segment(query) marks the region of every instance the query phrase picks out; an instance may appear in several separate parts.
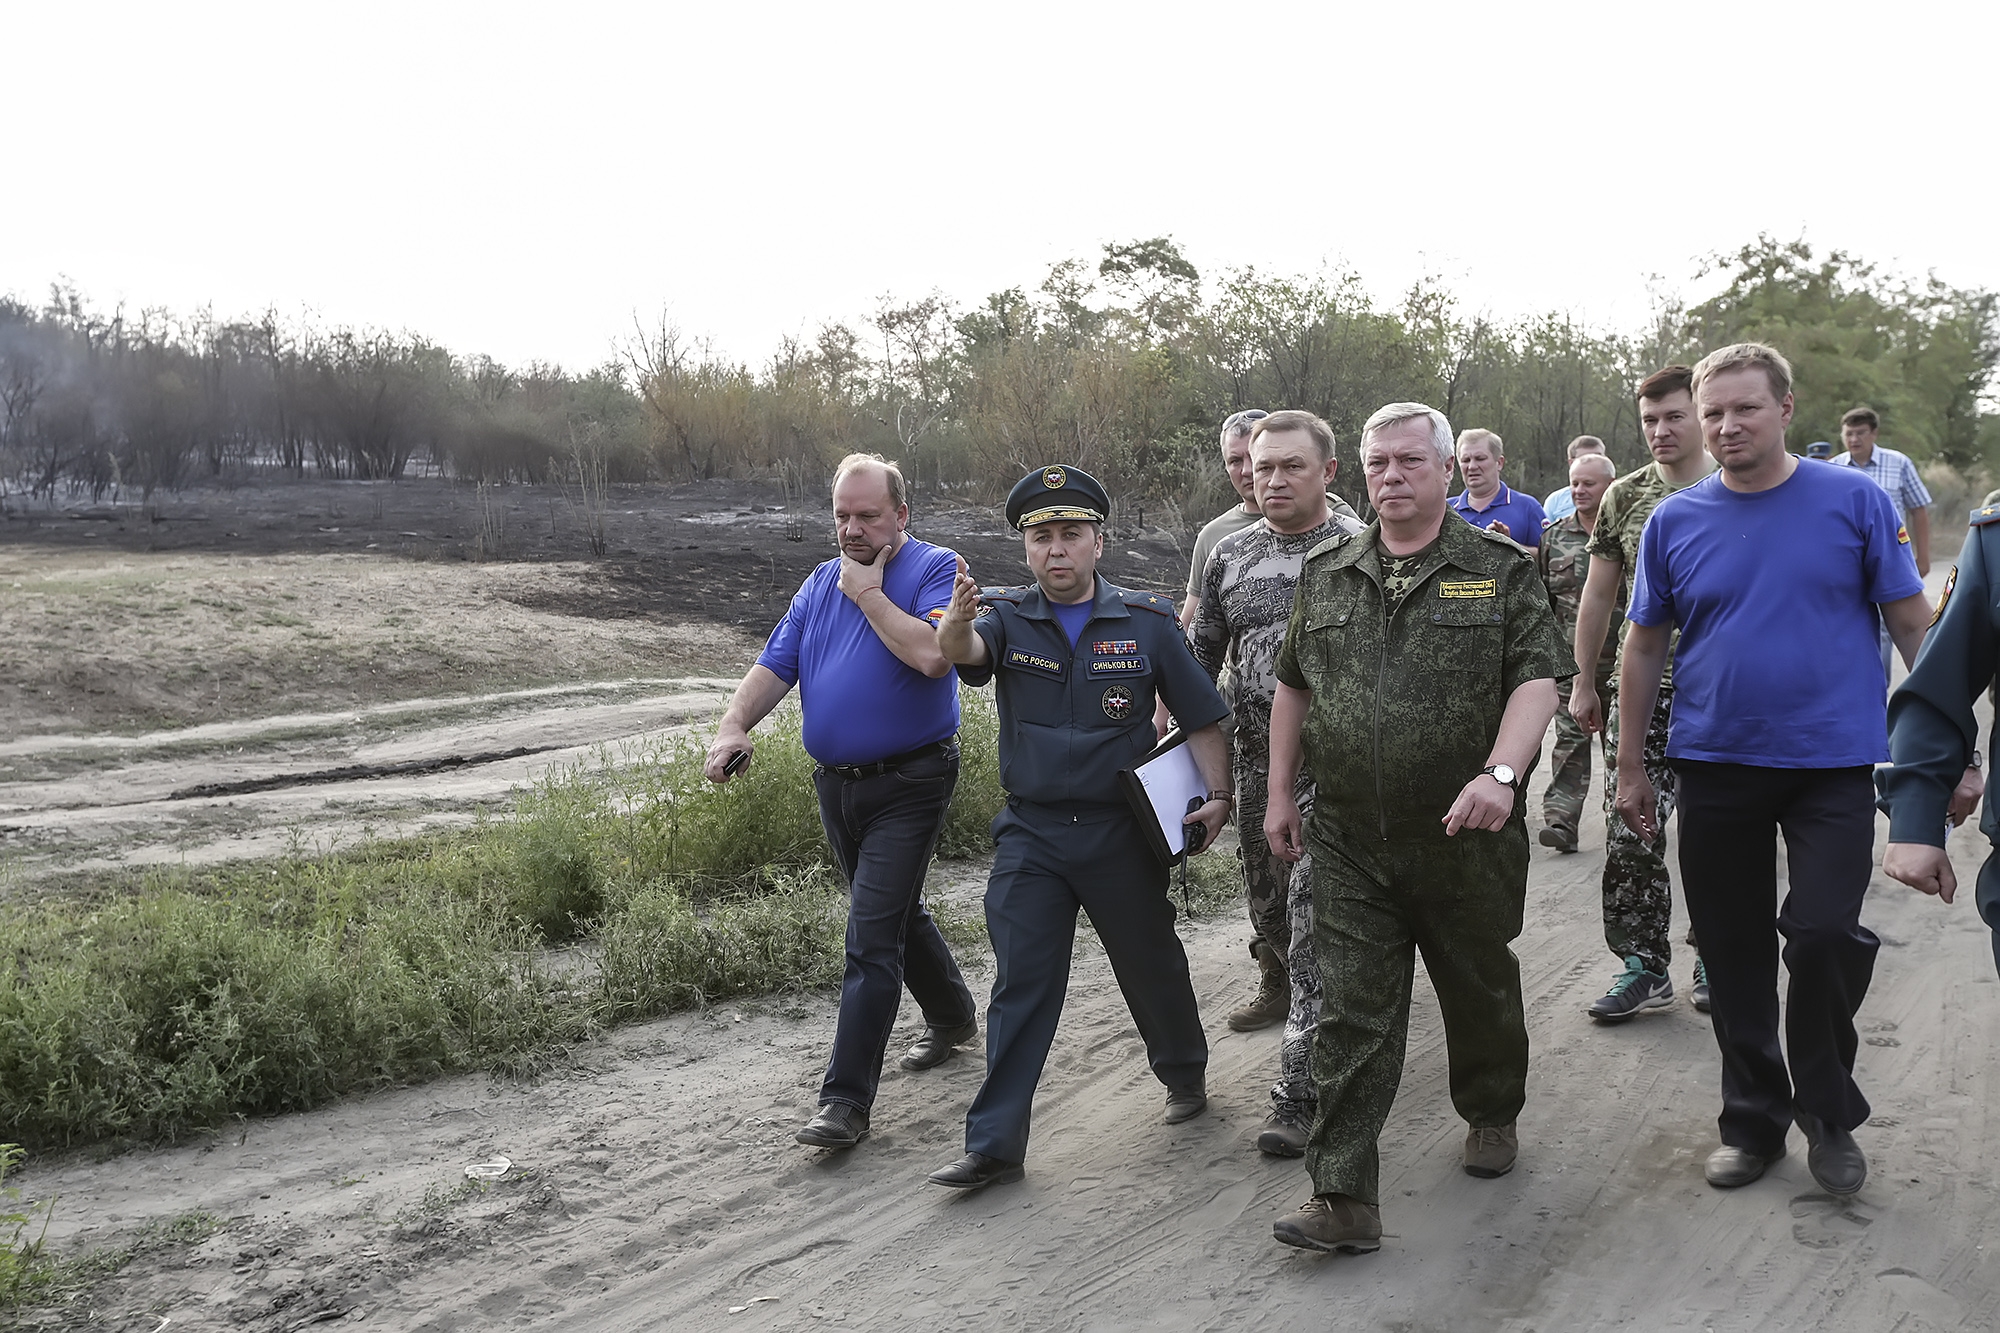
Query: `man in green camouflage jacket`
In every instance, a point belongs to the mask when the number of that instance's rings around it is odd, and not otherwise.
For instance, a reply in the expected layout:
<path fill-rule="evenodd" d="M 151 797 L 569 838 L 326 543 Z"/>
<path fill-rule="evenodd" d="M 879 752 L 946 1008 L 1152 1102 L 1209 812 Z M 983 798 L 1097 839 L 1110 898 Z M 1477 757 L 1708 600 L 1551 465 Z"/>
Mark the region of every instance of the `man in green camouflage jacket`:
<path fill-rule="evenodd" d="M 1528 857 L 1522 782 L 1557 706 L 1557 681 L 1575 673 L 1530 554 L 1516 543 L 1449 517 L 1446 498 L 1453 467 L 1452 430 L 1441 412 L 1402 402 L 1380 409 L 1364 427 L 1361 458 L 1376 521 L 1360 535 L 1327 540 L 1309 553 L 1275 675 L 1266 833 L 1275 855 L 1292 862 L 1312 850 L 1313 941 L 1322 973 L 1323 1002 L 1312 1060 L 1319 1105 L 1305 1153 L 1315 1194 L 1273 1229 L 1278 1240 L 1301 1247 L 1356 1252 L 1380 1247 L 1378 1138 L 1395 1098 L 1404 1060 L 1416 952 L 1421 949 L 1445 1024 L 1453 1105 L 1469 1124 L 1463 1167 L 1472 1175 L 1496 1178 L 1512 1169 L 1517 1154 L 1516 1119 L 1524 1103 L 1528 1053 L 1518 961 L 1509 946 L 1522 928 Z M 1293 796 L 1302 764 L 1317 790 L 1309 829 Z"/>
<path fill-rule="evenodd" d="M 1617 473 L 1615 464 L 1602 453 L 1581 453 L 1570 465 L 1572 512 L 1547 527 L 1536 556 L 1560 630 L 1566 642 L 1573 640 L 1589 564 L 1588 546 L 1598 517 L 1600 501 Z M 1567 712 L 1571 689 L 1566 681 L 1559 688 L 1562 706 L 1556 714 L 1556 738 L 1551 757 L 1552 778 L 1543 800 L 1544 827 L 1539 842 L 1567 853 L 1577 851 L 1580 820 L 1591 777 L 1591 735 Z M 1594 678 L 1599 696 L 1609 697 L 1617 660 L 1619 608 L 1614 608 L 1612 629 L 1597 660 Z M 1615 752 L 1607 751 L 1606 774 L 1613 772 Z"/>

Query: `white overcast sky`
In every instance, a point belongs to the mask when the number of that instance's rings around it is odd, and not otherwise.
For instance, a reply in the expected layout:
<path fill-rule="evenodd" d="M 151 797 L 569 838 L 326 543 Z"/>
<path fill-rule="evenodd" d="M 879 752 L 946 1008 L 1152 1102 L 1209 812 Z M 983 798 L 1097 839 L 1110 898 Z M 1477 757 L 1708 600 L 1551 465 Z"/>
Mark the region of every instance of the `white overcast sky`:
<path fill-rule="evenodd" d="M 1279 272 L 1346 262 L 1386 299 L 1426 271 L 1444 276 L 1470 308 L 1504 316 L 1566 308 L 1599 325 L 1643 318 L 1648 273 L 1691 296 L 1700 257 L 1771 231 L 1961 285 L 2000 288 L 1994 124 L 2000 5 L 1918 2 L 1225 4 L 535 3 L 58 4 L 0 0 L 0 101 L 11 125 L 0 194 L 0 291 L 37 300 L 63 274 L 100 304 L 283 313 L 423 333 L 460 351 L 583 367 L 605 359 L 636 316 L 671 319 L 751 362 L 830 317 L 860 321 L 884 293 L 910 298 L 937 288 L 963 305 L 1111 242 L 1171 233 L 1206 274 L 1242 264 Z"/>

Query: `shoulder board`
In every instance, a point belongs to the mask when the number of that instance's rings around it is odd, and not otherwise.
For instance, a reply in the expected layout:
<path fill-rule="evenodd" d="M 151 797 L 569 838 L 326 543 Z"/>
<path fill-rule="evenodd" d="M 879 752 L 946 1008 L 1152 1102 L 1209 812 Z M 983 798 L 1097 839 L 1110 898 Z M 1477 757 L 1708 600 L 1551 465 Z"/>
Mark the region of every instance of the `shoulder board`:
<path fill-rule="evenodd" d="M 1471 529 L 1479 537 L 1510 549 L 1521 556 L 1532 558 L 1535 554 L 1535 549 L 1518 542 L 1508 536 L 1484 528 Z"/>
<path fill-rule="evenodd" d="M 1120 589 L 1123 600 L 1129 609 L 1147 609 L 1172 619 L 1178 620 L 1178 609 L 1169 598 L 1157 594 Z"/>
<path fill-rule="evenodd" d="M 981 587 L 980 596 L 987 601 L 1004 601 L 1016 604 L 1023 598 L 1027 590 L 1026 585 L 1009 587 Z"/>
<path fill-rule="evenodd" d="M 1970 515 L 1969 526 L 1976 527 L 1990 525 L 2000 521 L 2000 504 L 1988 504 L 1972 510 Z"/>
<path fill-rule="evenodd" d="M 1306 557 L 1308 561 L 1338 550 L 1355 534 L 1336 533 L 1321 541 L 1309 550 Z"/>

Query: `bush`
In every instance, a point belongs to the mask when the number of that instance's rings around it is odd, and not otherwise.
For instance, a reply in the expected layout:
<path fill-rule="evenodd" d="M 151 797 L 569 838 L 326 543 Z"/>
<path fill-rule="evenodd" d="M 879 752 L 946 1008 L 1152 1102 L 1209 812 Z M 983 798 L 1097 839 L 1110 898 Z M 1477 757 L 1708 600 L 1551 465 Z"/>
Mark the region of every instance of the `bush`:
<path fill-rule="evenodd" d="M 0 1143 L 0 1309 L 16 1304 L 42 1286 L 46 1278 L 48 1263 L 42 1256 L 43 1242 L 49 1219 L 45 1212 L 41 1234 L 30 1242 L 23 1239 L 31 1224 L 36 1205 L 22 1205 L 20 1189 L 5 1184 L 6 1176 L 25 1156 L 19 1145 Z"/>
<path fill-rule="evenodd" d="M 602 930 L 598 991 L 607 1015 L 616 1019 L 644 1017 L 759 991 L 816 989 L 838 983 L 842 973 L 846 899 L 836 875 L 822 866 L 780 877 L 779 891 L 722 905 L 701 914 L 681 891 L 666 883 L 640 890 Z"/>
<path fill-rule="evenodd" d="M 475 903 L 443 894 L 394 894 L 375 904 L 327 897 L 311 903 L 212 898 L 180 888 L 159 888 L 86 914 L 56 903 L 6 921 L 14 956 L 0 987 L 0 1118 L 27 1142 L 63 1144 L 117 1135 L 172 1137 L 228 1116 L 304 1109 L 348 1092 L 472 1066 L 503 1053 L 581 1033 L 589 1017 L 533 967 L 528 933 Z"/>
<path fill-rule="evenodd" d="M 367 845 L 336 856 L 150 872 L 115 888 L 0 909 L 0 1125 L 31 1146 L 124 1136 L 172 1138 L 228 1116 L 301 1110 L 348 1093 L 471 1067 L 526 1068 L 543 1052 L 617 1021 L 754 993 L 833 986 L 841 975 L 845 895 L 828 858 L 795 709 L 763 735 L 752 770 L 721 789 L 704 780 L 701 747 L 686 739 L 553 772 L 518 794 L 510 814 L 462 833 Z M 964 768 L 940 846 L 947 855 L 981 852 L 1000 804 L 993 710 L 982 696 L 966 695 Z M 537 946 L 597 936 L 595 973 L 553 976 Z M 981 939 L 978 922 L 945 910 L 939 924 L 961 946 Z"/>

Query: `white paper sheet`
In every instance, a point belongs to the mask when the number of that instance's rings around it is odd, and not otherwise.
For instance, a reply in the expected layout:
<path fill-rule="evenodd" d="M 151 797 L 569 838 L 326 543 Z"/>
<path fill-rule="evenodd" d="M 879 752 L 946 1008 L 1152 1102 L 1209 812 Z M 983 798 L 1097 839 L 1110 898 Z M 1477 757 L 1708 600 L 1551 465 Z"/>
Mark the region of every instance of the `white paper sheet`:
<path fill-rule="evenodd" d="M 1179 856 L 1185 849 L 1185 831 L 1183 822 L 1186 818 L 1190 800 L 1198 797 L 1206 800 L 1207 788 L 1187 744 L 1181 744 L 1133 771 L 1146 791 L 1171 856 Z"/>

